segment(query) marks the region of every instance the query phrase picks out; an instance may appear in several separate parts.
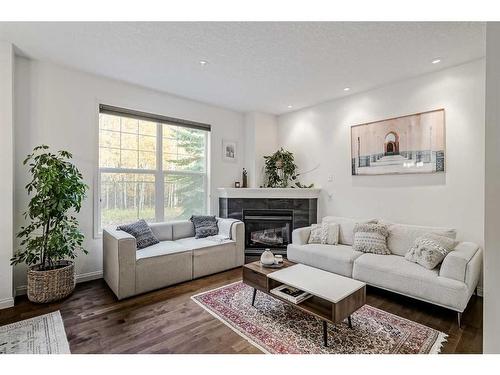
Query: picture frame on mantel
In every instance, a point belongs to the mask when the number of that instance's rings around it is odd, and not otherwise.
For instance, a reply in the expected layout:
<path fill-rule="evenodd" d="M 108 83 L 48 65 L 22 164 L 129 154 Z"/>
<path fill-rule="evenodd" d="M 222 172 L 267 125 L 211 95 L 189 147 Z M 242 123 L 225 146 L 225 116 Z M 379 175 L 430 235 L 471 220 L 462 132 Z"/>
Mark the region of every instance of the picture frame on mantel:
<path fill-rule="evenodd" d="M 222 143 L 222 160 L 226 162 L 233 162 L 233 163 L 237 161 L 238 154 L 237 153 L 237 143 L 236 141 L 228 140 L 223 140 Z"/>
<path fill-rule="evenodd" d="M 408 174 L 424 174 L 445 172 L 445 109 L 439 109 L 372 122 L 351 126 L 351 170 L 353 176 L 362 176 Z"/>

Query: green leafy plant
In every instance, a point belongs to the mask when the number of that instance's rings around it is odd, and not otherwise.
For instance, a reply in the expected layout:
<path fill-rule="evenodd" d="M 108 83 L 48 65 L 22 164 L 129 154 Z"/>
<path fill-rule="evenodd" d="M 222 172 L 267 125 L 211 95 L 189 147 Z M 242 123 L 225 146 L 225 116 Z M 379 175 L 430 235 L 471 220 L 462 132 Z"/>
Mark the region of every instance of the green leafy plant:
<path fill-rule="evenodd" d="M 17 237 L 22 238 L 21 247 L 11 259 L 11 265 L 22 263 L 29 265 L 38 265 L 38 270 L 50 270 L 58 267 L 58 261 L 69 258 L 74 259 L 78 250 L 88 253 L 82 246 L 84 235 L 79 231 L 77 219 L 68 212 L 79 212 L 88 187 L 83 181 L 82 176 L 78 169 L 68 160 L 72 158 L 71 152 L 59 151 L 55 154 L 48 151 L 49 147 L 45 145 L 34 147 L 33 152 L 24 160 L 23 165 L 28 165 L 33 179 L 26 186 L 28 195 L 32 195 L 24 216 L 29 223 L 26 227 L 22 227 Z"/>
<path fill-rule="evenodd" d="M 270 156 L 264 156 L 265 162 L 265 186 L 272 188 L 284 188 L 289 187 L 292 181 L 295 185 L 290 187 L 306 188 L 310 188 L 314 186 L 314 184 L 306 186 L 301 184 L 297 179 L 300 174 L 297 171 L 297 166 L 294 161 L 294 154 L 281 148 Z"/>
<path fill-rule="evenodd" d="M 265 175 L 266 187 L 277 188 L 285 188 L 289 186 L 290 180 L 296 179 L 297 172 L 297 166 L 294 161 L 294 154 L 281 148 L 270 156 L 264 156 L 265 162 Z"/>

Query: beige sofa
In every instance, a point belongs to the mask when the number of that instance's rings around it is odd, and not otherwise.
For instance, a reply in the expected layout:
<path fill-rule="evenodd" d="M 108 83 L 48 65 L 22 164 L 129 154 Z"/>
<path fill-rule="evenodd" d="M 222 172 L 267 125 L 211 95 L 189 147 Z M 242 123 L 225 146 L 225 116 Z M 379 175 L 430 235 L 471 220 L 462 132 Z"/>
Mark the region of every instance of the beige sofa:
<path fill-rule="evenodd" d="M 470 242 L 460 242 L 453 251 L 448 254 L 440 266 L 431 270 L 406 260 L 404 256 L 418 236 L 431 232 L 455 238 L 457 232 L 453 229 L 389 223 L 388 247 L 392 255 L 379 255 L 359 252 L 352 249 L 354 224 L 362 220 L 340 217 L 326 217 L 322 219 L 340 224 L 339 245 L 307 244 L 311 227 L 296 229 L 292 234 L 292 242 L 287 249 L 287 256 L 289 260 L 318 268 L 365 282 L 370 285 L 445 307 L 457 311 L 459 320 L 478 284 L 482 266 L 482 250 L 477 244 Z"/>
<path fill-rule="evenodd" d="M 135 238 L 126 232 L 112 228 L 103 229 L 103 265 L 104 279 L 116 296 L 121 299 L 135 295 L 233 268 L 238 267 L 244 264 L 244 224 L 239 221 L 229 222 L 224 219 L 218 219 L 219 229 L 223 222 L 228 234 L 209 238 L 195 239 L 194 227 L 191 221 L 176 221 L 150 224 L 151 229 L 160 242 L 144 249 L 137 250 Z"/>

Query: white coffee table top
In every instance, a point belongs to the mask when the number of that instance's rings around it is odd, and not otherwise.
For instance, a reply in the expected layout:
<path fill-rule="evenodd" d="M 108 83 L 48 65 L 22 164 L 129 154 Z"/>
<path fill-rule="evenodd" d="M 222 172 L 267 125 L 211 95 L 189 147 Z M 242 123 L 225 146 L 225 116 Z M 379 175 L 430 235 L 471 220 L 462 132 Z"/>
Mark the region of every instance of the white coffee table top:
<path fill-rule="evenodd" d="M 349 278 L 308 266 L 301 264 L 297 264 L 271 273 L 266 277 L 302 290 L 331 302 L 336 303 L 365 286 L 365 283 Z"/>

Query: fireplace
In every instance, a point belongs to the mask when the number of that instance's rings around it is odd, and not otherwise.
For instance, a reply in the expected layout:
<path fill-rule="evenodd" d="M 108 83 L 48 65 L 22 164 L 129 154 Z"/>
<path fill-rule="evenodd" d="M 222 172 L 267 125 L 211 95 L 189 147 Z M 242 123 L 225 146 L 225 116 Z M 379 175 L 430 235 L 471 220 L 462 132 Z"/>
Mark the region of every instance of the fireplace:
<path fill-rule="evenodd" d="M 219 188 L 219 216 L 243 221 L 245 225 L 245 261 L 249 262 L 254 260 L 261 255 L 265 248 L 269 248 L 274 253 L 286 256 L 286 250 L 287 244 L 291 243 L 292 231 L 297 228 L 306 227 L 317 222 L 317 205 L 320 189 L 308 188 L 301 189 L 297 188 Z"/>
<path fill-rule="evenodd" d="M 293 228 L 293 210 L 243 210 L 243 220 L 245 224 L 245 246 L 247 255 L 256 255 L 261 254 L 263 250 L 267 248 L 271 249 L 274 253 L 286 255 L 286 247 L 291 241 L 291 235 Z"/>

